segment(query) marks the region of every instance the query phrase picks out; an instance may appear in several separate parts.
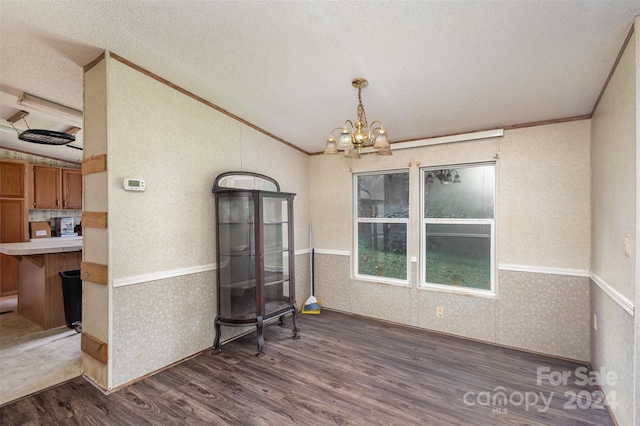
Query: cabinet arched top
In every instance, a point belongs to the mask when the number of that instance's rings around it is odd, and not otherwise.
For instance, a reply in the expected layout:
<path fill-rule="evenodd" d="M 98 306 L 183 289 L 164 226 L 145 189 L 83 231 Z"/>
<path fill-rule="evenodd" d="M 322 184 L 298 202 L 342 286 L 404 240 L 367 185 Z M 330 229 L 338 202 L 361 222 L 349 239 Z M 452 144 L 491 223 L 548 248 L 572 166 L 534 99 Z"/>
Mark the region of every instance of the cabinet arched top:
<path fill-rule="evenodd" d="M 217 176 L 213 184 L 212 192 L 215 192 L 223 190 L 231 190 L 235 189 L 240 190 L 256 190 L 263 191 L 280 192 L 280 188 L 278 182 L 274 179 L 267 176 L 251 172 L 235 171 L 223 173 Z"/>

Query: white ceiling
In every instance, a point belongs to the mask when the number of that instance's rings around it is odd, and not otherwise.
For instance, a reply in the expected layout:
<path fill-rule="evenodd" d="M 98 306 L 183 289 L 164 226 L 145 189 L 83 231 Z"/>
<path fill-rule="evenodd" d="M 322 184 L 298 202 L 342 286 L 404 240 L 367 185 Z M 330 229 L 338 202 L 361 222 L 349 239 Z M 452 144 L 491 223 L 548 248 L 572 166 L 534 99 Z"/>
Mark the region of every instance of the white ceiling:
<path fill-rule="evenodd" d="M 23 91 L 76 109 L 83 109 L 82 67 L 107 49 L 306 151 L 321 152 L 330 130 L 356 115 L 357 91 L 350 84 L 354 77 L 366 77 L 370 83 L 361 93 L 369 120 L 381 119 L 392 141 L 398 141 L 590 114 L 636 15 L 640 15 L 640 0 L 630 1 L 232 1 L 20 1 L 0 0 L 0 125 L 10 125 L 2 121 L 18 109 L 15 100 Z M 80 162 L 82 152 L 65 147 L 49 147 L 18 141 L 14 134 L 0 131 L 0 146 L 27 151 L 50 148 L 44 155 Z M 68 125 L 30 111 L 28 123 L 33 128 L 67 129 Z"/>

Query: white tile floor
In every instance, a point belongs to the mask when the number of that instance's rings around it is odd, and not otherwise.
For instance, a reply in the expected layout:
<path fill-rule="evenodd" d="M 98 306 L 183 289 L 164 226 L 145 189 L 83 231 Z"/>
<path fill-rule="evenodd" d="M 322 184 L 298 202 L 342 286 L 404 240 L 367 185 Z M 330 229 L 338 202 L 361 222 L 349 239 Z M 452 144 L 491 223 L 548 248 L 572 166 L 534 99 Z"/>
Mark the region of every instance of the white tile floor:
<path fill-rule="evenodd" d="M 80 335 L 66 326 L 49 330 L 44 330 L 17 313 L 17 297 L 0 298 L 0 312 L 7 312 L 0 315 L 0 405 L 60 383 L 82 374 L 80 343 Z"/>

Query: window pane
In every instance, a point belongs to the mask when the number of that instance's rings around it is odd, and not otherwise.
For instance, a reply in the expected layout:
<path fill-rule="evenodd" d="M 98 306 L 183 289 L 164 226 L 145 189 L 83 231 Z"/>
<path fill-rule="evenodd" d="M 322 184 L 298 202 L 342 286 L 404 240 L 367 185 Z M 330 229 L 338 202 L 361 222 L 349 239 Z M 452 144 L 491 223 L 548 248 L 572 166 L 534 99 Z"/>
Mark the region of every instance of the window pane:
<path fill-rule="evenodd" d="M 451 169 L 429 170 L 424 173 L 424 218 L 494 218 L 495 170 L 495 165 L 484 165 Z"/>
<path fill-rule="evenodd" d="M 475 288 L 489 290 L 491 286 L 491 225 L 485 224 L 426 224 L 426 282 L 431 283 Z"/>
<path fill-rule="evenodd" d="M 380 276 L 401 279 L 407 279 L 407 225 L 403 223 L 358 223 L 358 274 L 365 275 Z"/>
<path fill-rule="evenodd" d="M 402 173 L 396 173 L 380 174 L 361 176 L 357 176 L 358 217 L 371 218 L 408 218 L 409 194 L 409 173 L 406 172 Z"/>

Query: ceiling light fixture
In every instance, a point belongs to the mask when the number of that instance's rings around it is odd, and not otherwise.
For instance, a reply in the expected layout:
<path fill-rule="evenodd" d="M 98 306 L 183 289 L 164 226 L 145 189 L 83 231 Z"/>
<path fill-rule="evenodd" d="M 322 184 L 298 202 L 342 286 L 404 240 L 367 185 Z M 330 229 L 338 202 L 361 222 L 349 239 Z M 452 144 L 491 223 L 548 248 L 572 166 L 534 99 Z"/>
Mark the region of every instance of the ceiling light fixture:
<path fill-rule="evenodd" d="M 18 139 L 28 142 L 49 145 L 64 145 L 76 141 L 74 134 L 64 133 L 55 131 L 38 129 L 30 129 L 25 118 L 30 113 L 21 110 L 6 119 L 11 125 L 18 135 Z M 27 130 L 21 132 L 15 128 L 14 122 L 22 119 L 27 127 Z"/>
<path fill-rule="evenodd" d="M 358 89 L 358 96 L 357 119 L 355 124 L 349 120 L 345 121 L 344 126 L 333 129 L 330 133 L 329 137 L 326 142 L 326 148 L 323 154 L 338 154 L 339 151 L 345 151 L 346 157 L 359 159 L 361 148 L 372 145 L 378 155 L 392 155 L 389 140 L 387 134 L 379 120 L 375 120 L 369 125 L 361 98 L 361 90 L 368 85 L 368 80 L 364 78 L 355 78 L 352 82 L 352 86 Z M 337 143 L 332 134 L 337 130 L 341 130 Z"/>
<path fill-rule="evenodd" d="M 78 110 L 43 99 L 27 93 L 23 93 L 17 100 L 17 104 L 25 108 L 45 113 L 54 117 L 64 120 L 65 123 L 79 125 L 77 126 L 82 126 L 83 112 Z"/>

